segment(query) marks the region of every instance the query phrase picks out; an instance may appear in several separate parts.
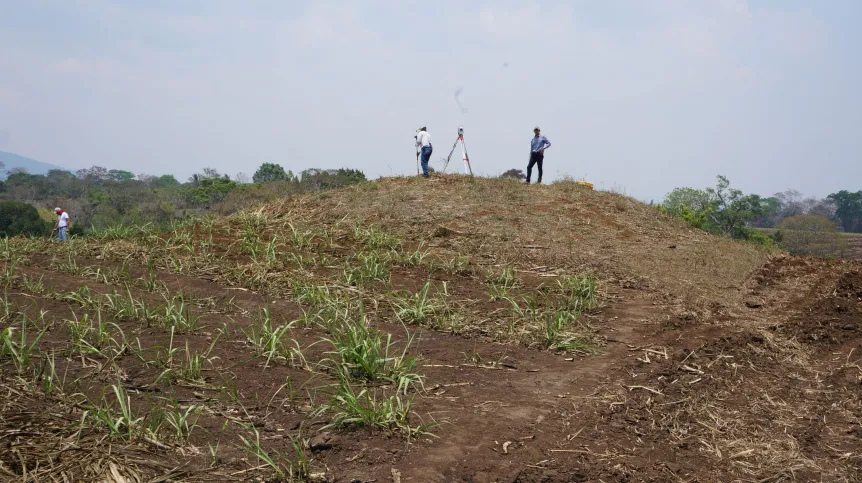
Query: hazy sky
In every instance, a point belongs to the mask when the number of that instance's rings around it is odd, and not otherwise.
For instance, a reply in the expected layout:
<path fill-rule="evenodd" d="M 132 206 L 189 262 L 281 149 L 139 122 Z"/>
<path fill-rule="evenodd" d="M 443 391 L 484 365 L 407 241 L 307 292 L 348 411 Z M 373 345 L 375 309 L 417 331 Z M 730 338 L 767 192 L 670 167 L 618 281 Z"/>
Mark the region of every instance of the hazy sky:
<path fill-rule="evenodd" d="M 184 178 L 208 165 L 230 174 L 253 171 L 267 160 L 291 169 L 354 167 L 369 175 L 415 174 L 414 129 L 427 124 L 436 146 L 431 165 L 439 167 L 463 123 L 472 164 L 477 173 L 493 175 L 526 165 L 532 128 L 538 123 L 553 144 L 546 157 L 546 180 L 567 174 L 647 200 L 660 197 L 676 185 L 707 186 L 721 172 L 742 190 L 767 194 L 790 188 L 822 196 L 839 189 L 862 190 L 862 0 L 768 0 L 412 1 L 364 0 L 335 2 L 283 0 L 0 0 L 0 130 L 8 133 L 5 150 L 71 168 L 99 165 L 151 174 L 170 172 Z M 467 113 L 462 113 L 453 95 L 459 87 Z"/>

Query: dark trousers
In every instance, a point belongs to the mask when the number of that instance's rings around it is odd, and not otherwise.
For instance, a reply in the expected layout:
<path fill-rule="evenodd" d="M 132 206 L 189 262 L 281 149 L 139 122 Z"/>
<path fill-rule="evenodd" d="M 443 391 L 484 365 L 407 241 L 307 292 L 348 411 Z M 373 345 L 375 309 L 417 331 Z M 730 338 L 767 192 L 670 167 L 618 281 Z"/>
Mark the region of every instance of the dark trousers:
<path fill-rule="evenodd" d="M 527 183 L 529 183 L 531 179 L 531 175 L 532 171 L 534 165 L 537 165 L 538 171 L 538 178 L 537 182 L 541 184 L 543 172 L 543 160 L 544 156 L 543 153 L 532 152 L 530 156 L 529 165 L 528 163 L 526 178 Z"/>

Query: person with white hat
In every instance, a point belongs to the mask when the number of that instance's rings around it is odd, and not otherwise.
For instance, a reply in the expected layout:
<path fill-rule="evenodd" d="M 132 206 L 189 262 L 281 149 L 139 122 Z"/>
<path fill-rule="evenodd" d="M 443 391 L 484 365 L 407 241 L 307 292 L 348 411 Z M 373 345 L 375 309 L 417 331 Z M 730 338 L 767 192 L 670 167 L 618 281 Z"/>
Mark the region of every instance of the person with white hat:
<path fill-rule="evenodd" d="M 58 217 L 58 221 L 53 231 L 58 233 L 58 239 L 65 242 L 68 238 L 68 230 L 70 227 L 71 221 L 68 213 L 57 207 L 54 211 Z"/>
<path fill-rule="evenodd" d="M 527 169 L 526 179 L 526 183 L 530 184 L 531 175 L 533 166 L 537 164 L 538 172 L 538 178 L 537 183 L 541 185 L 543 172 L 543 168 L 544 150 L 552 145 L 545 136 L 541 135 L 541 130 L 537 125 L 534 129 L 534 136 L 531 141 L 531 150 L 530 157 Z"/>

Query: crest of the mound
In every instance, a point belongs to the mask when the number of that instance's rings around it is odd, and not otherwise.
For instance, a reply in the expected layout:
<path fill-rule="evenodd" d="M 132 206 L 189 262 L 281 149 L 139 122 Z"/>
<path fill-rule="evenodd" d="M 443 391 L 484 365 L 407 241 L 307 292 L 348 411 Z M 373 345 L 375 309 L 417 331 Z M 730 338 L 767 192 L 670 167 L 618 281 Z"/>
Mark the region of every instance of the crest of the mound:
<path fill-rule="evenodd" d="M 526 185 L 515 180 L 451 175 L 431 178 L 386 178 L 343 189 L 278 201 L 266 207 L 267 211 L 301 219 L 311 224 L 346 224 L 373 225 L 416 246 L 422 245 L 437 252 L 468 257 L 478 264 L 493 265 L 514 264 L 521 270 L 546 275 L 592 270 L 604 278 L 630 286 L 670 293 L 699 304 L 723 303 L 738 296 L 735 288 L 756 268 L 762 265 L 768 255 L 766 251 L 751 244 L 737 242 L 694 229 L 682 221 L 661 213 L 653 207 L 621 194 L 591 189 L 571 181 L 556 182 L 549 185 Z"/>

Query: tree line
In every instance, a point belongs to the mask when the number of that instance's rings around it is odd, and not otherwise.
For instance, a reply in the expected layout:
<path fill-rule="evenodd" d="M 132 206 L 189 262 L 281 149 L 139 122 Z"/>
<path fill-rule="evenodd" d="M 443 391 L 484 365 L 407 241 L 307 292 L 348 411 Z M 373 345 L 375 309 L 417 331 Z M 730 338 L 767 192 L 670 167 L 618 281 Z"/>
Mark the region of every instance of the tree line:
<path fill-rule="evenodd" d="M 353 169 L 307 169 L 296 175 L 275 163 L 263 163 L 250 179 L 241 173 L 231 177 L 212 168 L 205 168 L 182 183 L 170 174 L 154 176 L 96 166 L 74 172 L 53 170 L 44 175 L 30 174 L 21 170 L 10 172 L 6 180 L 0 183 L 0 197 L 8 213 L 33 213 L 5 202 L 17 202 L 33 206 L 44 221 L 50 222 L 54 216 L 51 210 L 58 206 L 69 212 L 73 220 L 73 233 L 80 234 L 91 228 L 103 228 L 121 223 L 132 224 L 165 224 L 178 218 L 209 213 L 228 214 L 262 202 L 305 192 L 343 187 L 365 181 L 364 172 Z M 3 226 L 16 226 L 0 220 L 0 232 Z"/>
<path fill-rule="evenodd" d="M 838 232 L 862 233 L 862 191 L 852 192 L 844 190 L 831 194 L 824 198 L 806 197 L 796 190 L 787 190 L 766 198 L 755 194 L 745 194 L 741 191 L 730 187 L 730 181 L 724 176 L 718 176 L 716 186 L 703 189 L 687 187 L 676 188 L 669 193 L 658 207 L 662 211 L 682 218 L 697 228 L 738 239 L 746 239 L 765 244 L 777 243 L 794 253 L 822 256 L 840 256 L 847 242 Z"/>
<path fill-rule="evenodd" d="M 803 215 L 810 215 L 825 218 L 833 222 L 838 231 L 857 233 L 862 233 L 862 191 L 852 192 L 844 190 L 833 193 L 824 198 L 806 197 L 797 190 L 787 190 L 766 198 L 755 194 L 743 195 L 740 191 L 729 188 L 729 181 L 720 175 L 716 188 L 699 189 L 687 187 L 676 188 L 665 196 L 662 206 L 675 214 L 695 213 L 711 218 L 722 200 L 729 201 L 732 206 L 743 211 L 743 217 L 752 227 L 767 228 L 778 228 L 785 219 Z"/>

